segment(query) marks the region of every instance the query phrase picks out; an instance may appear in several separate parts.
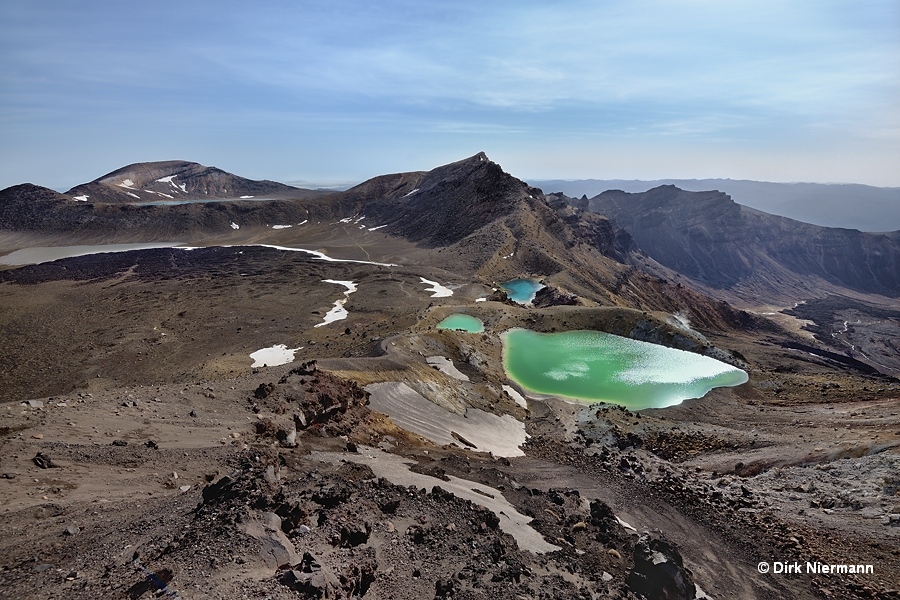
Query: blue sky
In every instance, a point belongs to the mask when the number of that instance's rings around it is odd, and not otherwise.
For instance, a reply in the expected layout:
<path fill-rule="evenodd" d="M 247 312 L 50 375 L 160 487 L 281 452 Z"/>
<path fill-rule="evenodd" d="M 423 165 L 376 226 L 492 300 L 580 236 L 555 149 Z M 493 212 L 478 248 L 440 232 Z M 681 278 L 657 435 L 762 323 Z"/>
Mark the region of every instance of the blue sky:
<path fill-rule="evenodd" d="M 404 1 L 142 2 L 119 0 L 23 2 L 0 0 L 0 188 L 27 181 L 63 190 L 135 161 L 187 159 L 251 177 L 283 181 L 350 182 L 389 172 L 429 169 L 482 151 L 519 178 L 691 178 L 724 177 L 777 181 L 848 182 L 900 186 L 900 1 L 624 1 L 496 2 Z"/>

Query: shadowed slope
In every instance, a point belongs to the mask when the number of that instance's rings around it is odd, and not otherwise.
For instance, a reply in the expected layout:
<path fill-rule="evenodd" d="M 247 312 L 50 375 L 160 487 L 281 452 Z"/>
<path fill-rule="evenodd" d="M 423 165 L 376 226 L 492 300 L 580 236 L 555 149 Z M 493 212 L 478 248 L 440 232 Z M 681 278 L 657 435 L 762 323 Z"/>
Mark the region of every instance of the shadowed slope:
<path fill-rule="evenodd" d="M 863 233 L 856 230 L 821 227 L 767 214 L 735 203 L 722 192 L 686 192 L 673 186 L 663 186 L 639 194 L 610 190 L 590 200 L 590 209 L 610 217 L 631 234 L 639 247 L 662 265 L 714 288 L 729 289 L 739 284 L 749 284 L 783 291 L 795 286 L 800 278 L 817 277 L 827 282 L 861 292 L 900 296 L 900 231 L 884 234 Z"/>

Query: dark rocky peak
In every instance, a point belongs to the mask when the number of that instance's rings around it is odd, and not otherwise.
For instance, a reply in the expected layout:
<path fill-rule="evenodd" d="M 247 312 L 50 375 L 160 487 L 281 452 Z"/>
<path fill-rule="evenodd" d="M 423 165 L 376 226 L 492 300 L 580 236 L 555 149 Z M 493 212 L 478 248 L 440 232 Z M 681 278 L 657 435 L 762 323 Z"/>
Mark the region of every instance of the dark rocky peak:
<path fill-rule="evenodd" d="M 373 179 L 348 190 L 347 197 L 355 201 L 359 211 L 388 226 L 389 232 L 429 246 L 450 245 L 490 223 L 513 212 L 522 201 L 534 201 L 540 192 L 503 171 L 499 165 L 490 160 L 481 152 L 471 157 L 427 171 L 384 176 Z"/>
<path fill-rule="evenodd" d="M 206 170 L 225 172 L 213 167 L 206 167 L 198 163 L 179 160 L 135 163 L 122 167 L 95 179 L 92 183 L 98 183 L 115 184 L 127 178 L 131 179 L 137 184 L 144 184 L 161 177 L 183 175 L 188 175 Z"/>
<path fill-rule="evenodd" d="M 51 189 L 27 183 L 23 183 L 0 190 L 0 228 L 11 230 L 35 228 L 49 214 L 53 213 L 60 207 L 69 203 L 76 204 L 72 199 Z"/>
<path fill-rule="evenodd" d="M 483 151 L 471 157 L 460 161 L 438 167 L 426 173 L 418 184 L 420 192 L 439 191 L 456 188 L 465 188 L 479 195 L 472 200 L 481 201 L 486 200 L 491 197 L 498 198 L 511 187 L 516 186 L 526 188 L 526 184 L 504 172 L 500 165 L 489 160 Z M 416 195 L 409 195 L 409 201 L 417 201 Z M 427 195 L 421 193 L 420 198 Z"/>
<path fill-rule="evenodd" d="M 23 183 L 0 190 L 0 205 L 54 201 L 66 201 L 70 200 L 68 197 L 51 189 L 29 183 Z"/>

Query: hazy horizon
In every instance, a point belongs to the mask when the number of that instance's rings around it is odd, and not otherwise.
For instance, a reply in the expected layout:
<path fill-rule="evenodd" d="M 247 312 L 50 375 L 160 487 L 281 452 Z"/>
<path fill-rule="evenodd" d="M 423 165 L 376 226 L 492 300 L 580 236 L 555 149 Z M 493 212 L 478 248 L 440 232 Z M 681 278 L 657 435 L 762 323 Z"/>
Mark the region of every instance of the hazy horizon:
<path fill-rule="evenodd" d="M 126 5 L 100 0 L 84 4 L 2 3 L 0 19 L 0 188 L 26 181 L 62 190 L 134 162 L 181 159 L 218 167 L 255 180 L 357 182 L 385 173 L 430 169 L 483 151 L 520 179 L 740 179 L 771 182 L 851 183 L 900 187 L 900 4 L 889 0 L 866 2 L 698 2 L 598 3 L 577 0 L 560 5 L 504 1 L 482 5 L 453 2 L 274 2 L 262 8 L 231 1 Z"/>

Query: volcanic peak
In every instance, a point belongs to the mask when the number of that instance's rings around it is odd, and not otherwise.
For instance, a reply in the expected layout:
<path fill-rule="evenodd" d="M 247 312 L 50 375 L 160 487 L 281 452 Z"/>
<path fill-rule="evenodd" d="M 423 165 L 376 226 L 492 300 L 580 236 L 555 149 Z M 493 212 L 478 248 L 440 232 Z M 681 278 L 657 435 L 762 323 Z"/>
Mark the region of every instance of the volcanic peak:
<path fill-rule="evenodd" d="M 102 176 L 89 183 L 76 186 L 66 193 L 74 197 L 88 198 L 91 202 L 112 203 L 128 203 L 154 201 L 251 197 L 277 195 L 287 197 L 295 197 L 303 192 L 297 188 L 268 180 L 258 181 L 246 179 L 217 168 L 186 161 L 161 161 L 131 164 Z"/>

